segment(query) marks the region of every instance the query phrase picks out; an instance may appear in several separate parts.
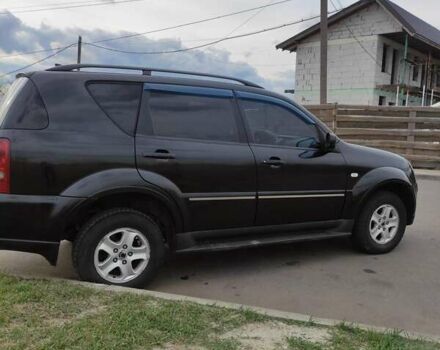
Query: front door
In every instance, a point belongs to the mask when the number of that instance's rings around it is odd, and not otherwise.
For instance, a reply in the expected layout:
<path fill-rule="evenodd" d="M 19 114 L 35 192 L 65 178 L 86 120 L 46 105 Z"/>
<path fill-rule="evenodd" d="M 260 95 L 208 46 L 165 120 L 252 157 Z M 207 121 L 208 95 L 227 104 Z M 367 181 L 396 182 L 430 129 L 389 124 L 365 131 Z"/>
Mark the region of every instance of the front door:
<path fill-rule="evenodd" d="M 303 111 L 292 104 L 276 98 L 250 93 L 238 92 L 239 101 L 248 132 L 251 148 L 255 156 L 257 164 L 257 188 L 258 196 L 257 225 L 273 225 L 332 220 L 340 219 L 345 198 L 346 174 L 345 162 L 341 154 L 336 151 L 324 154 L 318 149 L 319 139 L 318 132 L 314 120 Z"/>
<path fill-rule="evenodd" d="M 254 223 L 256 207 L 256 184 L 255 161 L 244 134 L 244 129 L 241 125 L 237 105 L 230 90 L 163 84 L 145 84 L 143 103 L 136 138 L 136 156 L 139 169 L 160 175 L 178 187 L 187 202 L 190 216 L 190 227 L 192 231 L 250 226 Z"/>

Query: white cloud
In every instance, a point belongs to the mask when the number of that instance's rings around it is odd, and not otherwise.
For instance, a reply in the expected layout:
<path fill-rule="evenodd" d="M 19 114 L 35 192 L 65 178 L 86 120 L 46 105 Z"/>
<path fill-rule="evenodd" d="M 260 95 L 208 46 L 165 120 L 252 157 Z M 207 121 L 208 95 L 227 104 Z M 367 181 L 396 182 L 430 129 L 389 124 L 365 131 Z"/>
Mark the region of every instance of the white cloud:
<path fill-rule="evenodd" d="M 78 35 L 82 35 L 85 41 L 110 37 L 122 32 L 140 32 L 174 25 L 268 4 L 272 0 L 146 0 L 123 4 L 18 14 L 18 18 L 7 16 L 0 16 L 0 49 L 7 53 L 13 50 L 18 52 L 25 51 L 30 47 L 34 49 L 56 47 L 58 43 L 69 44 L 76 41 Z M 295 55 L 275 50 L 274 45 L 292 36 L 313 23 L 308 22 L 263 34 L 225 42 L 205 50 L 195 51 L 187 54 L 165 55 L 154 57 L 124 55 L 98 51 L 89 47 L 84 47 L 84 60 L 105 63 L 137 64 L 205 71 L 228 74 L 252 80 L 278 91 L 292 88 L 294 84 L 294 69 Z M 319 13 L 320 0 L 292 0 L 292 1 L 265 9 L 248 23 L 246 22 L 255 12 L 247 13 L 194 26 L 152 34 L 144 38 L 116 43 L 107 43 L 119 48 L 134 50 L 150 50 L 154 48 L 175 48 L 192 46 L 208 39 L 225 37 L 232 29 L 242 24 L 247 23 L 234 34 L 239 34 L 293 21 Z M 435 26 L 440 28 L 440 0 L 392 0 L 399 5 Z M 41 54 L 33 57 L 25 56 L 8 60 L 0 59 L 0 72 L 45 56 Z M 76 59 L 75 49 L 71 49 L 64 54 L 46 62 L 51 65 L 55 62 L 70 63 Z M 0 6 L 13 8 L 18 6 L 16 0 L 3 0 Z M 356 0 L 332 0 L 345 6 L 353 4 Z M 21 40 L 17 40 L 16 32 L 23 30 L 28 34 Z M 26 5 L 37 5 L 40 0 L 26 0 Z M 114 0 L 101 0 L 110 2 Z"/>
<path fill-rule="evenodd" d="M 89 45 L 85 41 L 82 52 L 82 62 L 91 63 L 140 66 L 147 67 L 176 69 L 227 75 L 252 81 L 269 89 L 282 90 L 285 85 L 289 84 L 284 77 L 276 77 L 269 79 L 262 77 L 253 66 L 243 60 L 232 61 L 231 53 L 227 50 L 214 47 L 210 47 L 205 50 L 195 50 L 178 53 L 159 55 L 141 55 L 120 53 L 100 49 Z M 126 32 L 113 32 L 102 30 L 90 30 L 74 27 L 59 29 L 44 24 L 37 28 L 27 25 L 15 16 L 11 15 L 0 18 L 0 30 L 4 39 L 0 41 L 0 56 L 12 55 L 16 53 L 52 48 L 74 42 L 76 38 L 74 33 L 79 33 L 90 42 L 106 38 L 127 34 Z M 143 36 L 123 40 L 111 41 L 101 44 L 114 49 L 138 51 L 158 51 L 182 49 L 186 47 L 180 39 L 170 38 L 161 38 L 153 39 Z M 0 71 L 5 72 L 16 69 L 51 54 L 51 52 L 47 52 L 36 55 L 4 58 L 0 61 Z M 33 70 L 46 68 L 57 63 L 67 64 L 76 62 L 76 47 L 72 47 L 56 56 L 28 69 Z"/>

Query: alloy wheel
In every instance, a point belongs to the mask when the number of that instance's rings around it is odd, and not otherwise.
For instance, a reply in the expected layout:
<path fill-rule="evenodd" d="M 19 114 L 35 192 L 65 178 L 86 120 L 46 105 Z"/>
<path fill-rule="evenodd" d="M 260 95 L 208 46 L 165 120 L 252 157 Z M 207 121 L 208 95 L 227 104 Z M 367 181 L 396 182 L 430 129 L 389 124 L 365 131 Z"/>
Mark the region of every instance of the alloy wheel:
<path fill-rule="evenodd" d="M 370 220 L 369 229 L 370 235 L 375 242 L 383 245 L 388 243 L 393 240 L 397 233 L 399 228 L 399 215 L 397 209 L 393 206 L 389 204 L 384 204 L 377 208 L 374 212 Z"/>
<path fill-rule="evenodd" d="M 150 246 L 146 237 L 138 230 L 130 228 L 120 228 L 105 235 L 98 244 L 95 250 L 94 257 L 94 261 L 95 269 L 102 278 L 111 283 L 125 283 L 134 279 L 140 275 L 146 268 L 150 259 Z"/>

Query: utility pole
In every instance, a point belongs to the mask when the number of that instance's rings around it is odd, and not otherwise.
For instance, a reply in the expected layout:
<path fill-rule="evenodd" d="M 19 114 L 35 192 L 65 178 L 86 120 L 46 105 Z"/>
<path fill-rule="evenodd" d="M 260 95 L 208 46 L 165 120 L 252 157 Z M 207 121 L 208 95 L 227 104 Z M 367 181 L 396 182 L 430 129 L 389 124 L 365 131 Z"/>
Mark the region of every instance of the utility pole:
<path fill-rule="evenodd" d="M 321 0 L 321 17 L 320 30 L 321 34 L 320 57 L 320 104 L 327 104 L 327 83 L 328 61 L 328 22 L 327 18 L 328 12 L 328 0 Z"/>
<path fill-rule="evenodd" d="M 77 63 L 80 64 L 81 62 L 81 57 L 82 41 L 82 37 L 80 36 L 78 36 L 77 53 Z"/>

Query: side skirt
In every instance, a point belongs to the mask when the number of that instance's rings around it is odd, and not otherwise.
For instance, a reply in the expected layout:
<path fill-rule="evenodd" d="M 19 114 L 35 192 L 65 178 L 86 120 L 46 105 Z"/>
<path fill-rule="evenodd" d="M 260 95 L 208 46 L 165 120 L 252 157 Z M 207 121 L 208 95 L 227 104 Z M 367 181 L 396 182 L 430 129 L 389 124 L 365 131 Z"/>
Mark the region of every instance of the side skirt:
<path fill-rule="evenodd" d="M 216 251 L 238 249 L 246 247 L 297 242 L 304 241 L 318 240 L 349 236 L 353 228 L 354 223 L 353 220 L 336 220 L 328 221 L 271 226 L 261 226 L 218 230 L 200 231 L 190 232 L 176 235 L 176 253 L 185 253 L 207 251 Z"/>

